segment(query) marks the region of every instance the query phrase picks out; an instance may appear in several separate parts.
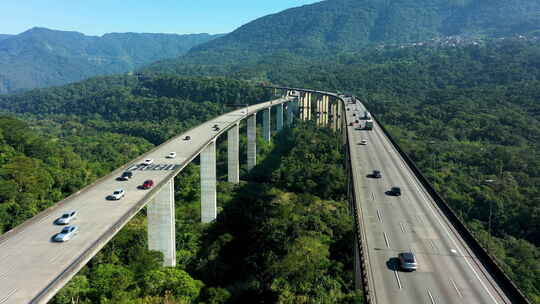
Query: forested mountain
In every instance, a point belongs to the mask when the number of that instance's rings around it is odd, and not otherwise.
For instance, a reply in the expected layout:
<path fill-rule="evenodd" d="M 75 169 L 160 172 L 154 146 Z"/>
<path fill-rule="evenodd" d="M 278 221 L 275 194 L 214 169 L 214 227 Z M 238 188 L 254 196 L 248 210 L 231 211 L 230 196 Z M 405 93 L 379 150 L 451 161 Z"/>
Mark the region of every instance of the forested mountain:
<path fill-rule="evenodd" d="M 4 34 L 0 34 L 0 41 L 10 37 L 13 35 Z"/>
<path fill-rule="evenodd" d="M 259 59 L 272 54 L 287 53 L 311 57 L 318 57 L 345 51 L 354 51 L 367 45 L 397 43 L 416 42 L 453 35 L 484 37 L 497 37 L 528 33 L 540 30 L 540 0 L 494 0 L 490 1 L 470 0 L 328 0 L 317 3 L 289 9 L 279 13 L 262 17 L 247 24 L 227 35 L 193 48 L 185 58 L 180 58 L 181 63 L 199 63 L 244 62 L 248 59 Z"/>
<path fill-rule="evenodd" d="M 188 35 L 119 33 L 106 34 L 100 37 L 92 36 L 86 36 L 77 32 L 56 31 L 44 28 L 33 28 L 21 34 L 0 38 L 0 93 L 4 93 L 24 89 L 57 85 L 78 81 L 92 76 L 122 73 L 132 71 L 144 65 L 161 59 L 172 58 L 185 54 L 192 47 L 220 36 L 219 35 L 199 34 Z"/>

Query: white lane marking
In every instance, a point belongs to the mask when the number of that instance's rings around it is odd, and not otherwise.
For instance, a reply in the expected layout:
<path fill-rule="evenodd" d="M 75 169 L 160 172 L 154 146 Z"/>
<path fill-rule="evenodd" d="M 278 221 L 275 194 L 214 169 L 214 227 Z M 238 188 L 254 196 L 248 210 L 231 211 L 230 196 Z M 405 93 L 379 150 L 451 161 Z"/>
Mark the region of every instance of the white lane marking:
<path fill-rule="evenodd" d="M 401 222 L 399 222 L 400 227 L 402 232 L 405 233 L 405 228 L 403 223 Z"/>
<path fill-rule="evenodd" d="M 494 297 L 489 290 L 474 268 L 470 263 L 467 257 L 465 256 L 455 240 L 450 233 L 447 227 L 443 224 L 441 219 L 437 215 L 434 208 L 431 204 L 431 200 L 427 196 L 420 188 L 417 181 L 414 177 L 413 173 L 408 170 L 404 165 L 403 160 L 394 148 L 391 149 L 400 161 L 398 162 L 402 168 L 408 174 L 409 178 L 413 183 L 417 190 L 420 195 L 424 197 L 424 201 L 433 215 L 433 216 L 444 230 L 448 237 L 456 247 L 460 255 L 463 256 L 466 263 L 473 272 L 475 276 L 479 281 L 482 286 L 494 303 L 499 303 Z M 383 137 L 388 144 L 389 141 L 383 133 Z"/>
<path fill-rule="evenodd" d="M 382 224 L 383 221 L 381 212 L 378 208 L 377 210 L 377 215 L 379 222 L 381 222 Z"/>
<path fill-rule="evenodd" d="M 427 292 L 431 301 L 431 304 L 436 304 L 436 303 L 429 289 L 427 289 Z"/>
<path fill-rule="evenodd" d="M 429 240 L 430 245 L 436 254 L 438 251 L 438 249 L 434 241 L 435 240 Z"/>
<path fill-rule="evenodd" d="M 452 279 L 450 279 L 450 281 L 452 285 L 456 291 L 459 297 L 462 298 L 463 298 L 463 296 L 459 290 L 454 280 Z"/>
<path fill-rule="evenodd" d="M 401 281 L 400 280 L 398 273 L 395 269 L 394 272 L 395 276 L 398 286 L 399 289 L 402 289 Z"/>
<path fill-rule="evenodd" d="M 2 298 L 0 298 L 0 303 L 4 303 L 18 290 L 15 288 L 11 290 Z"/>
<path fill-rule="evenodd" d="M 386 232 L 383 232 L 384 237 L 387 248 L 390 248 L 389 240 L 387 235 Z"/>

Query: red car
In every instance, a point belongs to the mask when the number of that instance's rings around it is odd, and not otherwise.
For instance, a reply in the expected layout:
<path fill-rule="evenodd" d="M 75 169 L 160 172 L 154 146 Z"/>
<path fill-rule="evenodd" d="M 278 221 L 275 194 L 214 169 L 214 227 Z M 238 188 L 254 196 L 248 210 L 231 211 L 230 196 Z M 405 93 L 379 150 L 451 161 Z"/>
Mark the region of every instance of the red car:
<path fill-rule="evenodd" d="M 153 180 L 147 180 L 142 184 L 141 188 L 146 190 L 152 188 L 154 184 Z"/>

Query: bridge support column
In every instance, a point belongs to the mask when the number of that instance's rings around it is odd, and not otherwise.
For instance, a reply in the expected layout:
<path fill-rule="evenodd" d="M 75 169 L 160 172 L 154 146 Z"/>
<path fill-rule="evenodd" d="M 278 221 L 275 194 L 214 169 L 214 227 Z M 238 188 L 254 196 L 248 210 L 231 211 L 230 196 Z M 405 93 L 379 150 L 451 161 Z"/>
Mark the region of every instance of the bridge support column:
<path fill-rule="evenodd" d="M 315 99 L 313 102 L 315 103 L 314 108 L 315 106 L 315 110 L 313 114 L 315 115 L 314 120 L 315 118 L 315 124 L 316 126 L 320 126 L 321 124 L 321 104 L 318 96 L 314 96 L 314 100 Z"/>
<path fill-rule="evenodd" d="M 284 113 L 283 104 L 279 104 L 276 109 L 276 129 L 278 132 L 282 130 L 283 129 Z"/>
<path fill-rule="evenodd" d="M 330 113 L 329 105 L 330 107 L 329 100 L 329 96 L 327 96 L 325 95 L 323 99 L 324 122 L 324 126 L 327 127 L 329 126 L 329 111 Z"/>
<path fill-rule="evenodd" d="M 293 123 L 295 110 L 294 110 L 297 105 L 297 100 L 287 103 L 286 109 L 287 107 L 287 119 L 286 123 L 289 128 L 292 124 Z"/>
<path fill-rule="evenodd" d="M 256 113 L 255 113 L 249 117 L 247 121 L 247 157 L 247 169 L 250 170 L 256 165 Z"/>
<path fill-rule="evenodd" d="M 338 107 L 336 99 L 331 102 L 332 116 L 332 129 L 334 132 L 337 131 L 338 115 L 337 116 L 338 110 L 337 112 Z"/>
<path fill-rule="evenodd" d="M 311 93 L 307 93 L 307 120 L 311 120 L 312 118 L 312 95 Z"/>
<path fill-rule="evenodd" d="M 228 180 L 230 183 L 239 184 L 239 125 L 238 123 L 227 132 L 228 147 Z"/>
<path fill-rule="evenodd" d="M 216 144 L 214 140 L 201 152 L 200 157 L 201 194 L 201 223 L 208 223 L 214 221 L 217 216 L 216 187 Z"/>
<path fill-rule="evenodd" d="M 300 112 L 301 110 L 299 117 L 300 115 L 300 119 L 305 121 L 306 120 L 305 109 L 305 94 L 304 92 L 300 92 L 299 104 Z"/>
<path fill-rule="evenodd" d="M 341 100 L 338 100 L 337 103 L 337 126 L 338 130 L 342 130 L 343 124 L 343 117 L 344 112 L 343 105 Z"/>
<path fill-rule="evenodd" d="M 265 141 L 270 142 L 271 138 L 271 123 L 270 119 L 271 113 L 271 108 L 266 108 L 268 109 L 263 110 L 263 137 Z"/>
<path fill-rule="evenodd" d="M 163 253 L 163 266 L 168 267 L 175 267 L 176 265 L 175 221 L 175 211 L 174 188 L 174 179 L 172 179 L 162 187 L 152 201 L 147 206 L 147 222 L 148 246 L 150 250 L 154 250 Z"/>

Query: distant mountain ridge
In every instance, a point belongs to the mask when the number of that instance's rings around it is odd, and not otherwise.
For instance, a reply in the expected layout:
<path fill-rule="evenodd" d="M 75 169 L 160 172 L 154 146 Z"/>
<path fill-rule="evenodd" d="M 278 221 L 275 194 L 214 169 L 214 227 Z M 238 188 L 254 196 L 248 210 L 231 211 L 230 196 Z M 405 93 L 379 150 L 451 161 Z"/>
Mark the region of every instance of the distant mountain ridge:
<path fill-rule="evenodd" d="M 116 33 L 106 34 L 100 37 L 94 36 L 87 36 L 81 33 L 75 32 L 50 30 L 45 28 L 34 28 L 17 35 L 0 36 L 0 93 L 5 93 L 23 89 L 35 88 L 70 83 L 94 76 L 130 72 L 142 66 L 161 59 L 177 57 L 184 54 L 194 46 L 211 40 L 222 35 L 199 34 L 181 35 L 172 34 L 122 33 Z"/>
<path fill-rule="evenodd" d="M 5 34 L 0 34 L 0 41 L 8 38 L 12 36 L 13 35 Z"/>
<path fill-rule="evenodd" d="M 220 38 L 194 47 L 186 56 L 187 60 L 195 63 L 210 62 L 218 63 L 224 60 L 236 60 L 252 57 L 261 57 L 281 52 L 288 52 L 304 56 L 318 56 L 344 51 L 354 51 L 369 44 L 418 42 L 435 38 L 456 35 L 473 35 L 483 37 L 499 37 L 540 31 L 540 0 L 348 0 L 329 0 L 293 8 L 257 19 Z"/>

